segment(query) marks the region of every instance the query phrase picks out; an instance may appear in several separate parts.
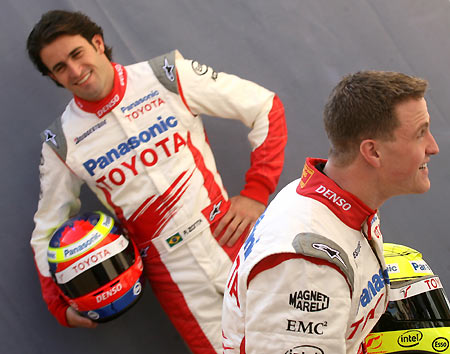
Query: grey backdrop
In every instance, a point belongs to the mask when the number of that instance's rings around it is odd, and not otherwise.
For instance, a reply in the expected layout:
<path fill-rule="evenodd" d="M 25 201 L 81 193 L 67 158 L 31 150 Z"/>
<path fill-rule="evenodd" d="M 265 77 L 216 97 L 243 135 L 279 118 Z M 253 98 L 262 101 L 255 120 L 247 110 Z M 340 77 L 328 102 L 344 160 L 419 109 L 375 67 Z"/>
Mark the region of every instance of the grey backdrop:
<path fill-rule="evenodd" d="M 322 107 L 331 89 L 344 74 L 364 69 L 395 70 L 429 79 L 430 89 L 427 96 L 433 131 L 442 151 L 429 164 L 432 189 L 425 195 L 397 197 L 381 208 L 382 230 L 386 241 L 396 241 L 421 250 L 434 271 L 440 275 L 445 287 L 450 290 L 450 271 L 448 230 L 449 212 L 450 102 L 450 3 L 446 0 L 302 0 L 259 1 L 255 0 L 133 0 L 121 1 L 99 0 L 3 0 L 0 15 L 1 66 L 2 80 L 0 102 L 2 109 L 1 227 L 0 346 L 1 353 L 187 353 L 183 343 L 163 313 L 148 287 L 143 299 L 129 312 L 115 321 L 100 326 L 95 330 L 62 328 L 49 313 L 41 297 L 29 242 L 38 195 L 39 134 L 63 109 L 70 95 L 34 70 L 26 57 L 25 40 L 33 25 L 44 11 L 56 8 L 85 11 L 104 28 L 106 42 L 114 47 L 115 61 L 126 64 L 147 59 L 178 48 L 185 56 L 213 66 L 218 71 L 226 71 L 257 82 L 277 92 L 285 104 L 289 134 L 285 165 L 279 188 L 299 176 L 306 156 L 326 157 L 328 144 L 322 128 Z M 243 175 L 249 163 L 247 133 L 240 123 L 205 117 L 206 127 L 226 185 L 232 195 L 238 193 L 243 184 Z M 99 206 L 89 193 L 83 192 L 84 210 L 95 210 Z"/>

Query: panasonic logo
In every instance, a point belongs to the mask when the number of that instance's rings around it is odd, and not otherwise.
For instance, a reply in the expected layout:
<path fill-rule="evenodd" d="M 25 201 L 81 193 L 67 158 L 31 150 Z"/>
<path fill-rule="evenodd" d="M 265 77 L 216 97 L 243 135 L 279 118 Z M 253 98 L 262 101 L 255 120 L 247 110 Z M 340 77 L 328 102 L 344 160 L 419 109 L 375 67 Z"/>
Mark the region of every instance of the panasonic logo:
<path fill-rule="evenodd" d="M 64 256 L 65 258 L 69 258 L 79 253 L 80 253 L 84 252 L 87 248 L 93 244 L 95 244 L 96 241 L 103 236 L 100 232 L 95 232 L 91 237 L 82 243 L 77 245 L 74 247 L 69 247 L 64 250 Z"/>
<path fill-rule="evenodd" d="M 382 290 L 385 286 L 386 281 L 384 280 L 386 279 L 381 269 L 380 269 L 378 273 L 377 273 L 372 276 L 371 280 L 369 280 L 366 288 L 364 288 L 360 297 L 361 306 L 366 307 L 378 293 L 382 291 Z M 386 272 L 387 274 L 387 269 Z"/>
<path fill-rule="evenodd" d="M 154 97 L 160 94 L 159 93 L 156 89 L 145 96 L 139 99 L 127 106 L 122 107 L 120 108 L 122 112 L 123 113 L 124 113 L 131 110 L 135 107 L 136 107 Z"/>
<path fill-rule="evenodd" d="M 84 162 L 83 165 L 87 172 L 93 177 L 97 168 L 103 169 L 122 156 L 126 155 L 141 145 L 141 143 L 146 143 L 157 136 L 178 125 L 177 117 L 170 116 L 165 119 L 159 116 L 156 123 L 147 129 L 140 132 L 137 136 L 133 136 L 118 145 L 117 147 L 110 150 L 104 154 L 94 159 L 90 159 Z"/>

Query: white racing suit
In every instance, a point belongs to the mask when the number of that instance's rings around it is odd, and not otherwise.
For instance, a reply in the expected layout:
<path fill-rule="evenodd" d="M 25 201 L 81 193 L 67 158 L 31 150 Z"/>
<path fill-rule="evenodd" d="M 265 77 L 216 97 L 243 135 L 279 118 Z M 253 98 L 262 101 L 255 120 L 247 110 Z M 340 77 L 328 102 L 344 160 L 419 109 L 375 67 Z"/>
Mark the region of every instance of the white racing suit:
<path fill-rule="evenodd" d="M 363 352 L 362 342 L 387 307 L 388 278 L 382 250 L 382 236 L 380 232 L 378 215 L 351 194 L 341 189 L 315 166 L 324 164 L 325 160 L 307 158 L 301 179 L 290 183 L 277 195 L 257 222 L 235 260 L 230 272 L 224 299 L 222 326 L 223 332 L 223 354 L 238 353 L 255 354 L 265 353 L 298 354 L 354 354 Z"/>
<path fill-rule="evenodd" d="M 238 119 L 251 129 L 249 139 L 252 146 L 251 163 L 241 195 L 267 204 L 269 194 L 274 191 L 283 166 L 284 148 L 287 138 L 283 106 L 275 94 L 256 84 L 212 69 L 195 61 L 185 60 L 177 50 L 157 58 L 125 67 L 114 63 L 115 81 L 113 91 L 101 102 L 87 102 L 75 97 L 68 105 L 61 117 L 43 133 L 42 159 L 40 168 L 41 190 L 39 205 L 34 219 L 36 225 L 31 242 L 41 282 L 43 296 L 50 310 L 62 325 L 67 325 L 65 314 L 68 305 L 60 295 L 50 276 L 46 253 L 51 233 L 62 223 L 80 210 L 79 194 L 82 183 L 86 183 L 108 209 L 113 212 L 135 241 L 143 257 L 146 274 L 156 296 L 187 344 L 194 353 L 212 353 L 221 351 L 221 313 L 223 292 L 228 271 L 244 237 L 232 248 L 220 246 L 212 234 L 218 220 L 226 213 L 229 206 L 228 197 L 216 168 L 212 152 L 199 114 Z"/>

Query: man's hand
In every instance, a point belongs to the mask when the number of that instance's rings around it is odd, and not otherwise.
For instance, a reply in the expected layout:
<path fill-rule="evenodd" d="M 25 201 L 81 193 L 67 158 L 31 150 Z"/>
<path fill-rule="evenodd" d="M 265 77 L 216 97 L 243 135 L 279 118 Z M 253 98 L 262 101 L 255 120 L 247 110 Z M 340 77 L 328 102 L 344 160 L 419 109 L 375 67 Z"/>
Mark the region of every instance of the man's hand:
<path fill-rule="evenodd" d="M 219 241 L 219 245 L 226 245 L 230 247 L 236 242 L 246 229 L 250 230 L 258 218 L 265 209 L 265 205 L 252 199 L 242 196 L 235 196 L 230 199 L 231 204 L 229 209 L 220 221 L 214 232 L 214 237 L 218 237 L 223 231 L 223 234 Z"/>
<path fill-rule="evenodd" d="M 70 327 L 95 328 L 98 324 L 89 319 L 78 314 L 70 305 L 66 311 L 66 318 L 68 323 Z"/>

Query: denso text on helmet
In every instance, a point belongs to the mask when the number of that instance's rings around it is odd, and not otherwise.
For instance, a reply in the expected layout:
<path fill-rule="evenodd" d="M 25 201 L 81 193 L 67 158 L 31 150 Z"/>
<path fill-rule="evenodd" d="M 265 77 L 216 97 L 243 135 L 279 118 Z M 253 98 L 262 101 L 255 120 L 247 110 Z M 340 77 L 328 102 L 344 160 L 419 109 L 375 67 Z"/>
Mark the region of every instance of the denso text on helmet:
<path fill-rule="evenodd" d="M 98 304 L 99 303 L 120 292 L 122 289 L 123 288 L 121 283 L 119 282 L 118 284 L 112 287 L 108 290 L 99 295 L 96 296 L 96 300 Z"/>

